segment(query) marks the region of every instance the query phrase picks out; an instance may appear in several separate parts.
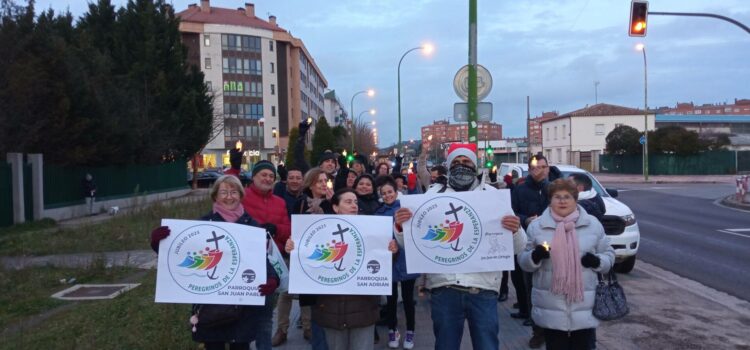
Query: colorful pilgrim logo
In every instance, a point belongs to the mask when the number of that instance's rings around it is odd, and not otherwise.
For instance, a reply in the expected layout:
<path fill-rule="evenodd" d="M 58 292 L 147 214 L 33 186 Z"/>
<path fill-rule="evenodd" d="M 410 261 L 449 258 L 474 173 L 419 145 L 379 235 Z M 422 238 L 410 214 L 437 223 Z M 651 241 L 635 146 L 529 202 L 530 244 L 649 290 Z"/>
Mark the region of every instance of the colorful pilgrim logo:
<path fill-rule="evenodd" d="M 183 289 L 193 294 L 208 294 L 216 292 L 228 284 L 237 275 L 240 255 L 236 240 L 230 233 L 218 227 L 208 224 L 203 224 L 190 227 L 177 235 L 169 249 L 168 264 L 170 273 L 174 281 Z"/>
<path fill-rule="evenodd" d="M 411 224 L 413 242 L 423 256 L 441 265 L 454 265 L 462 263 L 468 259 L 475 253 L 482 238 L 482 228 L 476 211 L 467 203 L 457 198 L 446 196 L 441 196 L 429 200 L 416 210 Z"/>
<path fill-rule="evenodd" d="M 364 254 L 364 239 L 355 226 L 340 218 L 332 217 L 318 220 L 302 234 L 299 260 L 305 274 L 315 282 L 326 285 L 338 285 L 346 282 L 354 277 L 363 264 Z"/>

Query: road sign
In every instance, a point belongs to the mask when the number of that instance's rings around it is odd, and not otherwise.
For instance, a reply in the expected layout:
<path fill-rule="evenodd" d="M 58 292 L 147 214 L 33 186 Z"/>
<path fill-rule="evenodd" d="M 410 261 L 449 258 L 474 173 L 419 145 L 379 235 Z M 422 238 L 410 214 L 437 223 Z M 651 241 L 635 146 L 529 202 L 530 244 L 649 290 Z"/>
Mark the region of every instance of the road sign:
<path fill-rule="evenodd" d="M 477 97 L 478 101 L 482 101 L 488 95 L 492 88 L 492 76 L 486 68 L 478 64 L 477 65 Z M 455 75 L 453 84 L 456 95 L 464 101 L 468 101 L 468 65 L 464 65 Z"/>
<path fill-rule="evenodd" d="M 477 104 L 477 112 L 478 116 L 477 121 L 487 122 L 492 120 L 492 103 L 486 102 L 481 102 Z M 454 121 L 459 122 L 468 122 L 468 103 L 454 103 Z"/>
<path fill-rule="evenodd" d="M 639 140 L 639 143 L 642 145 L 644 145 L 646 141 L 645 136 L 641 136 Z"/>

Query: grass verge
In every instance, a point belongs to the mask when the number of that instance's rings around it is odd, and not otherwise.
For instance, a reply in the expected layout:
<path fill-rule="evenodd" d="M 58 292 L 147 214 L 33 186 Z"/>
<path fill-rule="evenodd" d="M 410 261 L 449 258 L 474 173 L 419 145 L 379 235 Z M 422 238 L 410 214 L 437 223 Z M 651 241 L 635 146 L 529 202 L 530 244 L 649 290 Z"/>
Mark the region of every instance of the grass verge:
<path fill-rule="evenodd" d="M 30 268 L 18 271 L 0 270 L 0 331 L 12 325 L 25 318 L 39 314 L 71 302 L 51 298 L 50 295 L 70 287 L 73 285 L 59 282 L 64 279 L 69 280 L 75 277 L 75 283 L 111 283 L 134 273 L 137 269 L 124 267 L 106 268 L 103 262 L 95 262 L 92 266 L 82 269 L 39 267 Z"/>
<path fill-rule="evenodd" d="M 139 211 L 118 216 L 98 224 L 87 225 L 71 229 L 63 229 L 55 226 L 52 220 L 44 220 L 39 223 L 32 223 L 28 225 L 20 225 L 0 230 L 0 255 L 4 256 L 64 254 L 88 252 L 97 252 L 150 249 L 149 240 L 149 234 L 153 228 L 158 226 L 162 218 L 187 219 L 196 219 L 210 211 L 211 201 L 207 198 L 196 202 L 165 204 L 157 203 Z"/>
<path fill-rule="evenodd" d="M 32 329 L 23 330 L 6 336 L 0 344 L 0 349 L 197 349 L 198 345 L 191 340 L 188 321 L 191 306 L 182 304 L 154 304 L 155 278 L 155 271 L 151 271 L 137 282 L 142 285 L 111 300 L 77 302 L 77 306 L 54 315 Z"/>

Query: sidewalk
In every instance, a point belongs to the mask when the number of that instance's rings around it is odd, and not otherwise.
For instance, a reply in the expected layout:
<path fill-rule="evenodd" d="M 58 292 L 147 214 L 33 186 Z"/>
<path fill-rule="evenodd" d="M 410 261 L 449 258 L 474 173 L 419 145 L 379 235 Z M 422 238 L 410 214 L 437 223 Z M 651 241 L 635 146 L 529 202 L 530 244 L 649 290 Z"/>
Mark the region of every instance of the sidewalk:
<path fill-rule="evenodd" d="M 735 183 L 736 175 L 649 175 L 648 182 L 644 181 L 644 176 L 641 174 L 621 174 L 599 173 L 594 173 L 594 175 L 599 182 L 604 183 L 682 183 Z"/>

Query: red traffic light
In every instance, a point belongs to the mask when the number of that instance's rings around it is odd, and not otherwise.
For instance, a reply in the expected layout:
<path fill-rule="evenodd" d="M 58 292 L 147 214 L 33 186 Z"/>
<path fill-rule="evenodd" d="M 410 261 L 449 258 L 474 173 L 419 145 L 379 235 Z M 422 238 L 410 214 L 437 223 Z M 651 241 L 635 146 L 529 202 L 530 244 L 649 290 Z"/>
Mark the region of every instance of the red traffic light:
<path fill-rule="evenodd" d="M 629 36 L 638 37 L 645 37 L 647 28 L 648 6 L 648 1 L 632 1 L 631 4 L 630 22 L 629 31 Z"/>

